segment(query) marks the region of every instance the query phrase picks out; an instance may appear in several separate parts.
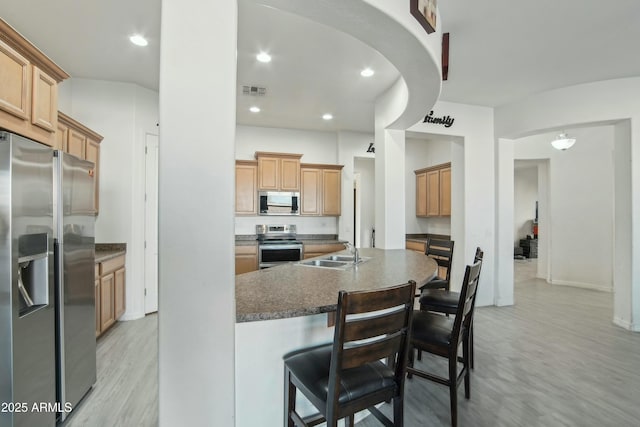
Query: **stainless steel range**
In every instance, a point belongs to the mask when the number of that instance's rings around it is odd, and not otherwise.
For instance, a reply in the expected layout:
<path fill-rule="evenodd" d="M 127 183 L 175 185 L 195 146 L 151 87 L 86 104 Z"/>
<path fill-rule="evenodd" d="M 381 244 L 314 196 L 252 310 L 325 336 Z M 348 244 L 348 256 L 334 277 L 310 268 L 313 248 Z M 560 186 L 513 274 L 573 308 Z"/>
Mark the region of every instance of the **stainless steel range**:
<path fill-rule="evenodd" d="M 262 269 L 290 262 L 299 261 L 303 259 L 303 243 L 297 240 L 297 234 L 296 225 L 266 225 L 256 225 L 256 232 L 258 243 L 258 258 L 259 268 Z"/>

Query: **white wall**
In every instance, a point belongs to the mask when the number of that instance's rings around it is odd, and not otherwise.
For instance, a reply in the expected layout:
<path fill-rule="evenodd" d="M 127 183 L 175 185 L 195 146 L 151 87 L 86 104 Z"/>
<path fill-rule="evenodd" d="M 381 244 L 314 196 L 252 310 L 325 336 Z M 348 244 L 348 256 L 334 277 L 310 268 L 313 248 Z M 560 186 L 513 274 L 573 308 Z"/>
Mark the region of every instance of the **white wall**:
<path fill-rule="evenodd" d="M 640 249 L 640 192 L 630 190 L 640 185 L 640 105 L 637 101 L 640 97 L 640 78 L 626 78 L 585 84 L 544 92 L 514 103 L 497 108 L 495 112 L 496 137 L 500 139 L 499 149 L 498 181 L 500 185 L 499 200 L 499 216 L 513 204 L 513 194 L 509 192 L 509 181 L 513 182 L 508 164 L 513 168 L 513 157 L 509 153 L 509 141 L 503 138 L 513 138 L 547 131 L 569 129 L 578 126 L 629 122 L 629 132 L 616 132 L 614 147 L 616 164 L 615 192 L 616 196 L 615 236 L 626 237 L 630 240 L 623 245 L 630 250 L 629 258 L 617 251 L 625 249 L 616 242 L 616 257 L 614 289 L 616 301 L 630 301 L 630 304 L 614 304 L 614 323 L 633 330 L 640 330 Z M 514 263 L 500 249 L 499 270 L 501 292 L 508 293 L 513 287 L 513 280 L 507 273 Z M 499 229 L 498 243 L 501 248 L 512 245 L 512 226 Z M 628 198 L 629 202 L 622 202 L 623 198 Z M 510 220 L 506 216 L 505 223 Z"/>
<path fill-rule="evenodd" d="M 550 133 L 523 138 L 515 141 L 514 154 L 515 159 L 535 159 L 546 158 L 550 159 L 549 188 L 550 192 L 551 276 L 552 283 L 579 286 L 610 291 L 612 286 L 613 217 L 613 126 L 600 126 L 572 130 L 570 134 L 578 139 L 576 143 L 570 150 L 560 151 L 551 148 L 550 141 L 558 134 Z"/>
<path fill-rule="evenodd" d="M 360 220 L 359 236 L 360 240 L 358 247 L 371 247 L 372 230 L 375 228 L 375 161 L 373 158 L 357 157 L 354 160 L 354 172 L 360 176 L 359 184 Z"/>
<path fill-rule="evenodd" d="M 536 201 L 538 201 L 538 166 L 536 164 L 525 167 L 516 167 L 514 171 L 514 247 L 519 246 L 519 240 L 524 239 L 529 235 L 533 235 L 533 221 L 536 215 Z"/>
<path fill-rule="evenodd" d="M 121 320 L 137 319 L 144 316 L 144 149 L 146 132 L 157 134 L 158 110 L 158 93 L 132 84 L 76 78 L 72 78 L 60 84 L 60 110 L 104 136 L 100 146 L 100 211 L 96 221 L 96 243 L 123 242 L 127 244 L 126 299 L 126 311 Z"/>
<path fill-rule="evenodd" d="M 406 164 L 405 178 L 406 206 L 406 234 L 425 234 L 423 233 L 451 235 L 451 219 L 447 217 L 420 218 L 416 216 L 416 178 L 415 171 L 424 168 L 444 163 L 451 162 L 452 156 L 452 143 L 450 138 L 433 135 L 425 139 L 407 138 L 406 141 L 405 160 Z"/>
<path fill-rule="evenodd" d="M 497 222 L 495 209 L 496 197 L 495 152 L 493 118 L 493 108 L 482 107 L 444 102 L 438 102 L 433 108 L 435 116 L 449 115 L 455 119 L 454 123 L 449 129 L 441 125 L 420 122 L 411 127 L 408 131 L 431 134 L 445 135 L 453 141 L 451 152 L 452 172 L 452 201 L 451 236 L 455 243 L 452 277 L 452 289 L 460 288 L 464 272 L 464 266 L 472 261 L 477 245 L 483 249 L 485 255 L 477 298 L 477 305 L 503 305 L 513 303 L 511 299 L 503 299 L 494 291 L 497 284 L 495 273 L 496 247 L 495 243 Z M 513 247 L 510 251 L 512 259 Z"/>

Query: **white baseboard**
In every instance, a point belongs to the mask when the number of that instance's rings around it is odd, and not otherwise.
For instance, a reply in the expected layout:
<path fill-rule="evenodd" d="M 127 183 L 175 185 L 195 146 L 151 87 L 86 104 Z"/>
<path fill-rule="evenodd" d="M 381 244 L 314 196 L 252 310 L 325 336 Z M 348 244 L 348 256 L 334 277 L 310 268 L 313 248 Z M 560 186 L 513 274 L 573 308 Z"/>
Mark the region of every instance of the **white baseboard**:
<path fill-rule="evenodd" d="M 602 285 L 589 283 L 577 282 L 561 280 L 552 280 L 551 283 L 552 285 L 569 286 L 581 288 L 586 289 L 594 290 L 611 293 L 613 290 L 611 286 L 607 285 Z"/>
<path fill-rule="evenodd" d="M 514 299 L 512 298 L 498 298 L 496 301 L 495 305 L 498 306 L 509 306 L 514 305 Z"/>
<path fill-rule="evenodd" d="M 118 320 L 119 321 L 128 321 L 140 319 L 145 317 L 145 313 L 143 312 L 139 312 L 131 313 L 127 312 L 121 316 Z"/>
<path fill-rule="evenodd" d="M 618 317 L 614 317 L 613 322 L 616 325 L 633 332 L 640 332 L 640 324 L 635 324 L 625 320 Z"/>

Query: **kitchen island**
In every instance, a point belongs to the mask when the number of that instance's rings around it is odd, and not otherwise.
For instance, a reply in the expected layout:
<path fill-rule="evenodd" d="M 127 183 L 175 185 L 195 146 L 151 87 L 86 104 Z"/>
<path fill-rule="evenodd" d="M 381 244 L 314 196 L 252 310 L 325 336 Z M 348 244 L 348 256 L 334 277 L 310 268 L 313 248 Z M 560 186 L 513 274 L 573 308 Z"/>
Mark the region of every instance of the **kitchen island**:
<path fill-rule="evenodd" d="M 420 286 L 435 276 L 437 264 L 423 254 L 408 250 L 360 249 L 360 256 L 370 258 L 357 265 L 349 265 L 343 269 L 335 269 L 289 264 L 236 276 L 236 427 L 261 425 L 276 426 L 284 425 L 284 386 L 282 357 L 290 351 L 321 343 L 330 342 L 333 338 L 333 328 L 327 327 L 328 313 L 335 311 L 339 290 L 357 290 L 383 288 L 413 280 Z M 299 395 L 297 407 L 304 413 L 309 407 Z"/>

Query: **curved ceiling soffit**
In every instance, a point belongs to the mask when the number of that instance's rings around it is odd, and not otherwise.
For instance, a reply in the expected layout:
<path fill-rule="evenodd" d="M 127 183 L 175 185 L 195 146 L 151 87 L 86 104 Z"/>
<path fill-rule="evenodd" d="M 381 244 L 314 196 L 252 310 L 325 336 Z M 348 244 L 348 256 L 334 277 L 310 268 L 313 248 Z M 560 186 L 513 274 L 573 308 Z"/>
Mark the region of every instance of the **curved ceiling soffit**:
<path fill-rule="evenodd" d="M 408 99 L 405 108 L 387 128 L 405 130 L 419 122 L 430 108 L 436 103 L 441 89 L 441 74 L 439 61 L 435 59 L 433 53 L 410 31 L 402 24 L 380 9 L 363 1 L 325 0 L 321 1 L 279 0 L 245 0 L 299 15 L 349 34 L 376 50 L 394 65 L 399 72 L 408 90 Z M 408 11 L 407 1 L 407 15 L 413 20 Z"/>

